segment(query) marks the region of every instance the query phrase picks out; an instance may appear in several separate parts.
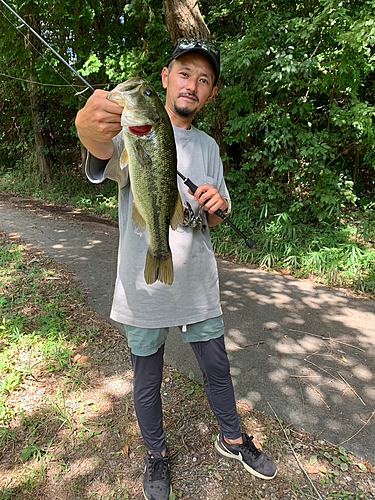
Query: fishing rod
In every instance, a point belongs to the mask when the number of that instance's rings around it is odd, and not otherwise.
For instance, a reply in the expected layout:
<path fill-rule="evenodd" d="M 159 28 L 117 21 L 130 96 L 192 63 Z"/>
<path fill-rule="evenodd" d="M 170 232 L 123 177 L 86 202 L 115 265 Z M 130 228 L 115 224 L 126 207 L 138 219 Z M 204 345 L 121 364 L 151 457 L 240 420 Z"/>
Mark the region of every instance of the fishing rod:
<path fill-rule="evenodd" d="M 52 53 L 74 73 L 85 85 L 93 91 L 95 90 L 75 69 L 50 46 L 29 24 L 11 8 L 4 0 L 0 0 L 0 2 L 14 14 L 45 46 L 50 49 Z M 224 221 L 240 236 L 244 239 L 247 246 L 251 249 L 256 245 L 255 241 L 247 237 L 229 220 L 227 218 L 222 211 L 223 210 L 218 209 L 214 213 Z M 177 170 L 177 174 L 181 177 L 183 181 L 190 189 L 194 194 L 198 187 L 188 178 L 184 176 Z M 84 91 L 76 93 L 76 95 L 84 93 L 87 89 L 84 90 Z"/>
<path fill-rule="evenodd" d="M 14 14 L 32 33 L 46 46 L 50 49 L 53 54 L 73 72 L 85 85 L 93 91 L 95 90 L 77 71 L 48 44 L 31 26 L 27 24 L 25 20 L 16 13 L 4 0 L 0 0 L 0 2 Z M 84 91 L 77 93 L 79 94 L 84 92 Z"/>
<path fill-rule="evenodd" d="M 217 209 L 214 213 L 230 226 L 231 228 L 235 230 L 235 232 L 244 239 L 246 244 L 250 249 L 254 247 L 257 243 L 255 241 L 251 239 L 246 237 L 225 215 L 221 209 Z M 184 183 L 185 184 L 189 187 L 193 194 L 195 193 L 195 192 L 198 188 L 198 186 L 194 184 L 191 180 L 178 171 L 177 172 L 177 173 Z"/>

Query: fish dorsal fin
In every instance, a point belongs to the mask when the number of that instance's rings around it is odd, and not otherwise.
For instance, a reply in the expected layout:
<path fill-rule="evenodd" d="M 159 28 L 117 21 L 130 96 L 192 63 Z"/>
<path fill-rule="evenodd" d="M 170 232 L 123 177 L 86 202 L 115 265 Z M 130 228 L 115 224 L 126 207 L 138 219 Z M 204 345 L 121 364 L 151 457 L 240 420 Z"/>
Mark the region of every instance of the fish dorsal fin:
<path fill-rule="evenodd" d="M 179 192 L 177 198 L 173 213 L 171 218 L 170 225 L 173 230 L 176 230 L 178 225 L 182 225 L 183 224 L 184 216 L 184 211 L 181 199 Z"/>
<path fill-rule="evenodd" d="M 126 149 L 124 149 L 122 155 L 121 153 L 120 162 L 120 167 L 122 171 L 129 163 L 129 160 L 128 153 Z"/>
<path fill-rule="evenodd" d="M 133 214 L 132 218 L 133 222 L 135 228 L 143 234 L 146 228 L 146 223 L 144 219 L 140 213 L 135 203 L 134 202 L 133 210 Z"/>

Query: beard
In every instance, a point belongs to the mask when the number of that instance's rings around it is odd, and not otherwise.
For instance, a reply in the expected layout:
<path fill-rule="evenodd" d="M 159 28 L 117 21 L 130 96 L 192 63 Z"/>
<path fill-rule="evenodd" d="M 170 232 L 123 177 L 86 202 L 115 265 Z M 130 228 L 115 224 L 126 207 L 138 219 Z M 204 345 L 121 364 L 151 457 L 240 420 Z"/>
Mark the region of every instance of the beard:
<path fill-rule="evenodd" d="M 180 107 L 175 104 L 174 108 L 176 113 L 180 116 L 184 118 L 190 118 L 194 116 L 196 112 L 195 110 L 190 109 L 186 107 Z"/>
<path fill-rule="evenodd" d="M 186 106 L 179 106 L 175 101 L 174 106 L 175 112 L 180 116 L 184 118 L 189 118 L 193 117 L 196 113 L 198 109 L 192 109 Z M 199 105 L 199 100 L 197 96 L 193 97 L 195 98 L 197 105 Z M 181 96 L 183 95 L 182 93 Z"/>

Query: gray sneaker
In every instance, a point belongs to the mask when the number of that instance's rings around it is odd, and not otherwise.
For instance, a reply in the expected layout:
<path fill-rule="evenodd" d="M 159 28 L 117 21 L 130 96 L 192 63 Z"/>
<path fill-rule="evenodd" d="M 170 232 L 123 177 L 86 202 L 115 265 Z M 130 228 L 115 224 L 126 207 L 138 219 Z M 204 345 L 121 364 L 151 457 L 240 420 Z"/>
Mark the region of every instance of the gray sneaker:
<path fill-rule="evenodd" d="M 243 445 L 229 445 L 224 440 L 222 434 L 219 434 L 215 442 L 215 448 L 217 453 L 224 458 L 233 459 L 240 461 L 246 470 L 255 476 L 259 478 L 267 480 L 272 479 L 276 476 L 277 470 L 275 464 L 261 451 L 257 449 L 253 442 L 253 436 L 249 437 L 247 434 L 242 434 L 243 441 Z"/>
<path fill-rule="evenodd" d="M 147 453 L 145 461 L 145 470 L 143 482 L 143 489 L 144 497 L 148 500 L 169 500 L 170 492 L 169 456 L 168 453 L 164 458 L 159 454 L 154 454 L 150 455 Z"/>

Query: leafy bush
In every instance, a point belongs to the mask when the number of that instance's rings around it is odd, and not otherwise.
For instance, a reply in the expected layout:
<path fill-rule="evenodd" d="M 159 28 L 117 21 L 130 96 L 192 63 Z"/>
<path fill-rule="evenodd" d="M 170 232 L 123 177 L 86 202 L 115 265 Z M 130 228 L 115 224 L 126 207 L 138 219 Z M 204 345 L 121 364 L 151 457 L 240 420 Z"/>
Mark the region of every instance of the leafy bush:
<path fill-rule="evenodd" d="M 374 75 L 375 6 L 371 3 L 325 0 L 319 0 L 307 3 L 284 2 L 278 3 L 265 1 L 253 8 L 247 18 L 246 30 L 222 42 L 222 56 L 223 72 L 221 94 L 223 114 L 218 119 L 225 124 L 223 130 L 227 147 L 226 161 L 230 164 L 228 179 L 236 203 L 252 205 L 261 212 L 266 204 L 270 215 L 286 211 L 294 218 L 313 221 L 336 219 L 345 205 L 358 203 L 359 199 L 374 196 L 374 126 L 375 106 L 370 82 Z M 222 6 L 213 9 L 219 19 Z"/>

